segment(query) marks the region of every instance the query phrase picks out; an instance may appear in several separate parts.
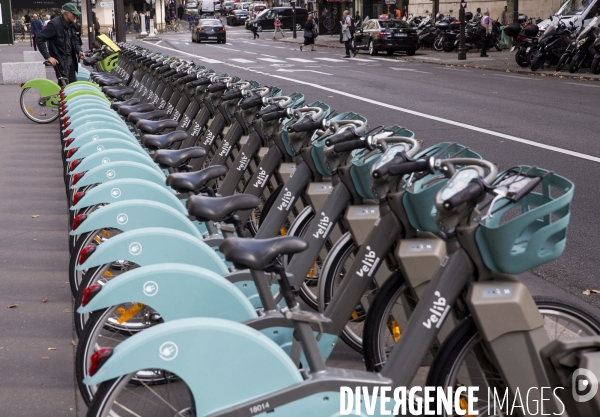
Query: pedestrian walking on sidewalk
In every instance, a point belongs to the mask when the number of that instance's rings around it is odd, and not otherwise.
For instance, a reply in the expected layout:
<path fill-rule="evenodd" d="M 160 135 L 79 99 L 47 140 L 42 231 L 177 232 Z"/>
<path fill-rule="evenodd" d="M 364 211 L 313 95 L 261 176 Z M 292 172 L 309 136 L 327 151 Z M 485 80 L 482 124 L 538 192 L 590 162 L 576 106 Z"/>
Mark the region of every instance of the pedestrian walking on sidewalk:
<path fill-rule="evenodd" d="M 491 29 L 491 20 L 489 16 L 489 10 L 485 8 L 484 14 L 481 20 L 481 25 L 485 30 L 485 34 L 483 40 L 482 39 L 481 57 L 489 57 L 487 54 L 487 49 L 489 44 Z"/>
<path fill-rule="evenodd" d="M 505 6 L 501 16 L 501 25 L 503 26 L 507 26 L 509 23 L 508 8 L 509 7 Z"/>
<path fill-rule="evenodd" d="M 311 15 L 308 15 L 307 21 L 305 25 L 304 36 L 304 43 L 300 45 L 300 51 L 302 51 L 304 46 L 311 45 L 311 51 L 316 51 L 315 40 L 317 31 L 313 20 Z"/>
<path fill-rule="evenodd" d="M 69 83 L 76 81 L 77 63 L 77 58 L 85 59 L 85 56 L 77 39 L 76 34 L 75 22 L 81 14 L 73 3 L 66 3 L 62 8 L 62 13 L 50 21 L 42 31 L 36 38 L 37 46 L 44 59 L 54 66 L 58 68 L 59 73 L 64 77 L 68 79 Z"/>
<path fill-rule="evenodd" d="M 345 45 L 346 55 L 342 58 L 351 58 L 351 51 L 355 57 L 358 53 L 358 49 L 352 44 L 354 30 L 354 26 L 348 10 L 343 11 L 342 28 L 342 40 Z"/>
<path fill-rule="evenodd" d="M 31 23 L 31 30 L 32 40 L 34 51 L 37 51 L 36 38 L 41 32 L 43 28 L 43 24 L 41 20 L 39 18 L 37 14 L 34 14 Z"/>
<path fill-rule="evenodd" d="M 125 16 L 126 29 L 126 33 L 130 33 L 131 31 L 131 19 L 128 12 Z"/>
<path fill-rule="evenodd" d="M 133 18 L 134 28 L 136 32 L 136 33 L 140 33 L 140 25 L 141 19 L 138 13 L 134 10 L 133 14 Z"/>
<path fill-rule="evenodd" d="M 253 34 L 253 40 L 259 39 L 260 37 L 258 34 L 258 23 L 256 19 L 256 15 L 253 14 L 252 20 L 250 24 L 251 26 L 251 30 Z"/>
<path fill-rule="evenodd" d="M 183 20 L 183 15 L 185 10 L 182 4 L 180 4 L 177 10 L 177 15 L 179 19 L 179 20 Z"/>
<path fill-rule="evenodd" d="M 194 26 L 195 19 L 194 15 L 190 13 L 188 16 L 189 30 L 192 31 Z"/>
<path fill-rule="evenodd" d="M 283 39 L 285 36 L 282 30 L 282 25 L 278 15 L 276 15 L 274 21 L 274 28 L 273 39 L 276 40 L 276 35 L 277 33 L 281 33 Z"/>

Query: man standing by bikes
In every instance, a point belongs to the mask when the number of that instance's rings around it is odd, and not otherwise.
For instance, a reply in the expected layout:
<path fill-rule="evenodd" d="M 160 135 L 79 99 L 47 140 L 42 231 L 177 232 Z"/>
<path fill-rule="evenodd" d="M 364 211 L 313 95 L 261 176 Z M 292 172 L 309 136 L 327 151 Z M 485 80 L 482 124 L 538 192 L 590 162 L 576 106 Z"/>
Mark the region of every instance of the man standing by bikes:
<path fill-rule="evenodd" d="M 67 3 L 62 6 L 61 14 L 50 21 L 36 38 L 36 43 L 40 52 L 47 61 L 55 67 L 62 76 L 68 79 L 69 83 L 76 81 L 77 63 L 77 57 L 86 58 L 77 39 L 76 34 L 75 23 L 77 19 L 81 14 L 73 3 Z"/>

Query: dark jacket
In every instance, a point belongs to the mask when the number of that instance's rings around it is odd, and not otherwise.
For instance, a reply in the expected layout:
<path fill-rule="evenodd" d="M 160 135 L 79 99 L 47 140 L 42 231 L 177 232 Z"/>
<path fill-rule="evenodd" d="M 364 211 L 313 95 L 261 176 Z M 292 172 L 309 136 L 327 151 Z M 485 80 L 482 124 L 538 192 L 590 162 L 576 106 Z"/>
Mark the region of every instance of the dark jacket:
<path fill-rule="evenodd" d="M 32 19 L 31 24 L 31 32 L 33 36 L 38 36 L 41 32 L 43 28 L 43 26 L 42 22 L 38 19 Z"/>
<path fill-rule="evenodd" d="M 36 43 L 40 52 L 46 60 L 52 57 L 58 60 L 60 69 L 62 74 L 68 74 L 67 61 L 67 57 L 71 55 L 73 64 L 77 69 L 77 53 L 82 51 L 81 46 L 77 40 L 75 25 L 68 22 L 60 15 L 49 21 L 40 34 L 36 38 Z M 67 37 L 70 37 L 70 43 L 72 47 L 70 51 L 67 50 Z"/>

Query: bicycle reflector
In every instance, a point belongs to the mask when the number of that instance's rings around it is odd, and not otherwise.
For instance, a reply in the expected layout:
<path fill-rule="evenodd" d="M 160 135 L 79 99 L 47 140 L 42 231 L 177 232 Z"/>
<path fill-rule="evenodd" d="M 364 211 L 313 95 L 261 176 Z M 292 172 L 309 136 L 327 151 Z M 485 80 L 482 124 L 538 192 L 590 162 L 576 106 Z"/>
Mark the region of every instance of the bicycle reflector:
<path fill-rule="evenodd" d="M 82 161 L 82 159 L 78 159 L 70 162 L 69 167 L 69 172 L 73 171 Z"/>
<path fill-rule="evenodd" d="M 85 172 L 81 172 L 74 174 L 72 177 L 72 185 L 78 184 L 76 183 L 84 176 Z"/>
<path fill-rule="evenodd" d="M 97 284 L 92 284 L 86 288 L 83 292 L 82 303 L 80 304 L 84 307 L 91 301 L 102 288 L 102 285 L 95 283 Z"/>
<path fill-rule="evenodd" d="M 64 131 L 64 137 L 68 137 L 73 131 L 73 129 L 66 129 L 68 130 Z"/>
<path fill-rule="evenodd" d="M 65 141 L 65 148 L 68 148 L 70 145 L 75 139 L 76 138 L 67 138 Z M 69 136 L 67 135 L 66 135 L 64 136 Z"/>
<path fill-rule="evenodd" d="M 85 192 L 83 191 L 78 191 L 73 195 L 71 205 L 74 206 L 78 203 L 85 194 Z"/>
<path fill-rule="evenodd" d="M 94 352 L 91 357 L 91 362 L 87 373 L 91 376 L 95 375 L 99 368 L 111 357 L 113 352 L 113 348 L 107 347 L 103 347 Z"/>
<path fill-rule="evenodd" d="M 83 248 L 79 253 L 79 257 L 78 261 L 79 265 L 82 265 L 92 253 L 96 250 L 96 246 L 94 245 L 88 245 Z"/>
<path fill-rule="evenodd" d="M 76 151 L 79 149 L 77 148 L 71 148 L 73 149 L 69 149 L 67 153 L 67 158 L 71 158 Z"/>
<path fill-rule="evenodd" d="M 86 220 L 87 216 L 86 214 L 79 214 L 74 218 L 72 226 L 72 230 L 76 230 L 82 222 Z"/>
<path fill-rule="evenodd" d="M 69 125 L 70 127 L 70 122 L 68 120 L 69 116 L 67 116 L 63 122 L 63 130 L 65 130 Z"/>

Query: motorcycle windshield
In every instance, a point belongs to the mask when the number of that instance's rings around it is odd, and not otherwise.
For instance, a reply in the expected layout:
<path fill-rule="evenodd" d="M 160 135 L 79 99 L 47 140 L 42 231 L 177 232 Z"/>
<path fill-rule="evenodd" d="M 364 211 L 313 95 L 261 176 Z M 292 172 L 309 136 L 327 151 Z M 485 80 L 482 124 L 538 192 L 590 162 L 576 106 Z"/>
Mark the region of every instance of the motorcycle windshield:
<path fill-rule="evenodd" d="M 578 36 L 577 40 L 583 39 L 588 36 L 587 35 L 588 33 L 597 26 L 598 22 L 598 17 L 594 17 L 590 22 L 581 32 Z"/>
<path fill-rule="evenodd" d="M 550 27 L 552 28 L 547 29 L 544 34 L 542 38 L 540 39 L 540 43 L 544 43 L 546 42 L 556 34 L 556 28 L 554 27 Z"/>

